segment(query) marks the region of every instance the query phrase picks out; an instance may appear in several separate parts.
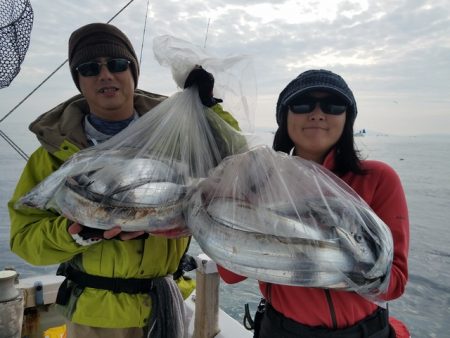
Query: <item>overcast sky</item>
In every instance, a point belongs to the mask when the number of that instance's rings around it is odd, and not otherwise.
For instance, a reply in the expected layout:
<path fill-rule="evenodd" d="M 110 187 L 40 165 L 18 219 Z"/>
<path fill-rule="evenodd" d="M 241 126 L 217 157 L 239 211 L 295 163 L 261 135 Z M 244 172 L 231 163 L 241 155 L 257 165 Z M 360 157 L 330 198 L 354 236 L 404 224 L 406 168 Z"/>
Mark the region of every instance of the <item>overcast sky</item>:
<path fill-rule="evenodd" d="M 152 42 L 155 36 L 168 34 L 203 47 L 208 26 L 205 52 L 213 56 L 222 57 L 237 55 L 248 55 L 252 61 L 257 90 L 256 103 L 253 108 L 255 126 L 275 129 L 275 105 L 279 93 L 289 81 L 305 70 L 313 68 L 325 68 L 342 75 L 354 92 L 359 112 L 355 126 L 356 130 L 364 128 L 383 133 L 412 135 L 430 133 L 450 133 L 450 0 L 342 0 L 256 1 L 235 0 L 231 1 L 205 0 L 173 1 L 150 1 L 142 58 L 140 88 L 169 96 L 177 90 L 169 70 L 156 62 L 153 55 Z M 30 46 L 20 73 L 9 87 L 0 90 L 1 118 L 67 58 L 67 43 L 70 33 L 81 25 L 93 22 L 106 22 L 129 1 L 47 0 L 31 1 L 34 12 L 34 22 Z M 4 126 L 19 120 L 28 123 L 63 100 L 77 93 L 66 64 L 23 105 L 0 125 L 0 129 L 7 131 Z M 147 0 L 135 0 L 112 22 L 126 33 L 134 44 L 137 54 L 141 54 Z"/>

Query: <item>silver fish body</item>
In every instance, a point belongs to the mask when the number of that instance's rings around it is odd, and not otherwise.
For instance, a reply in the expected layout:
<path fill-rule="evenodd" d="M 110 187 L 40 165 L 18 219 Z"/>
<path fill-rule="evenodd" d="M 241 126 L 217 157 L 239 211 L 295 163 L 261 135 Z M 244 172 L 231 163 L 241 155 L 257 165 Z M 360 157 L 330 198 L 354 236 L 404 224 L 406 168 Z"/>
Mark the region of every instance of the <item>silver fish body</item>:
<path fill-rule="evenodd" d="M 369 240 L 370 236 L 359 237 L 363 234 L 353 234 L 339 226 L 328 228 L 301 221 L 305 210 L 296 210 L 296 214 L 300 214 L 299 218 L 285 216 L 291 214 L 286 206 L 281 215 L 268 208 L 254 206 L 246 202 L 234 200 L 230 198 L 214 198 L 206 203 L 200 191 L 191 196 L 185 212 L 188 226 L 203 251 L 219 264 L 239 274 L 267 282 L 287 285 L 354 290 L 371 290 L 380 285 L 387 272 L 388 263 L 391 258 L 387 253 L 380 252 Z M 370 222 L 376 222 L 375 218 Z"/>
<path fill-rule="evenodd" d="M 124 158 L 115 152 L 104 156 L 95 157 L 91 152 L 87 151 L 81 155 L 76 154 L 68 161 L 63 164 L 58 170 L 54 172 L 44 180 L 38 184 L 35 188 L 25 195 L 16 203 L 16 207 L 20 207 L 22 205 L 33 208 L 44 209 L 52 208 L 53 206 L 51 202 L 52 198 L 58 189 L 62 185 L 65 178 L 71 175 L 75 175 L 81 173 L 89 168 L 89 170 L 96 170 L 108 166 L 112 166 L 125 160 Z"/>
<path fill-rule="evenodd" d="M 123 231 L 165 231 L 185 225 L 182 215 L 182 204 L 187 188 L 182 184 L 182 179 L 169 167 L 164 163 L 151 159 L 130 159 L 123 163 L 112 166 L 106 166 L 102 168 L 66 178 L 62 187 L 58 190 L 53 198 L 53 203 L 57 205 L 62 213 L 70 219 L 90 227 L 104 229 L 109 229 L 117 225 L 121 226 Z M 174 180 L 179 182 L 171 182 L 166 180 Z M 132 169 L 136 168 L 136 172 Z"/>
<path fill-rule="evenodd" d="M 368 207 L 356 203 L 354 204 L 336 197 L 328 197 L 319 199 L 307 200 L 299 199 L 291 203 L 279 201 L 268 206 L 273 212 L 293 218 L 300 219 L 311 228 L 319 229 L 324 239 L 335 240 L 352 259 L 358 267 L 359 274 L 363 275 L 368 279 L 378 278 L 387 272 L 390 268 L 390 262 L 392 262 L 392 253 L 389 249 L 392 245 L 392 239 L 388 229 L 380 218 Z"/>
<path fill-rule="evenodd" d="M 286 216 L 277 214 L 267 208 L 261 207 L 256 207 L 243 201 L 238 201 L 231 198 L 215 198 L 208 204 L 207 211 L 214 220 L 231 228 L 237 228 L 244 231 L 253 232 L 259 232 L 274 236 L 298 238 L 313 240 L 322 240 L 324 237 L 319 229 L 305 224 L 301 222 L 295 217 Z"/>
<path fill-rule="evenodd" d="M 362 229 L 362 234 L 363 238 L 368 244 L 364 246 L 365 248 L 369 247 L 371 252 L 374 256 L 374 262 L 368 266 L 368 269 L 364 272 L 364 276 L 368 279 L 377 279 L 384 275 L 388 280 L 393 260 L 393 240 L 392 235 L 389 229 L 379 217 L 369 208 L 360 208 L 359 213 L 362 219 L 362 224 L 366 224 Z M 358 259 L 362 260 L 361 256 L 355 256 L 360 258 Z M 367 257 L 368 253 L 365 253 L 365 257 Z"/>
<path fill-rule="evenodd" d="M 215 206 L 210 209 L 205 206 L 200 193 L 195 193 L 190 200 L 190 206 L 185 210 L 188 227 L 204 252 L 219 264 L 237 273 L 266 282 L 290 285 L 299 285 L 312 287 L 337 288 L 347 288 L 345 272 L 350 272 L 353 268 L 353 262 L 341 251 L 338 243 L 328 240 L 310 239 L 308 232 L 297 233 L 297 237 L 290 237 L 273 234 L 266 234 L 255 231 L 251 231 L 251 227 L 240 228 L 236 222 L 223 221 L 224 216 L 220 214 L 220 208 Z M 248 205 L 234 213 L 235 220 L 248 216 Z M 283 235 L 292 235 L 290 230 Z M 243 223 L 249 223 L 247 218 Z"/>
<path fill-rule="evenodd" d="M 182 216 L 182 204 L 186 191 L 186 167 L 175 161 L 165 161 L 140 154 L 138 149 L 129 148 L 106 150 L 100 153 L 92 149 L 86 149 L 74 155 L 58 169 L 17 202 L 16 207 L 26 206 L 35 208 L 56 210 L 70 219 L 84 225 L 107 230 L 119 224 L 124 231 L 136 231 L 140 230 L 162 232 L 175 229 L 187 229 Z"/>
<path fill-rule="evenodd" d="M 313 162 L 273 151 L 268 147 L 263 146 L 254 148 L 245 153 L 226 158 L 197 187 L 198 191 L 190 194 L 185 213 L 187 224 L 202 249 L 221 265 L 239 274 L 268 282 L 290 285 L 327 288 L 337 288 L 359 292 L 364 296 L 378 295 L 387 289 L 392 261 L 392 238 L 389 228 L 375 214 L 359 195 L 337 176 Z"/>
<path fill-rule="evenodd" d="M 135 188 L 145 189 L 145 184 L 150 183 L 163 182 L 184 183 L 184 179 L 183 175 L 177 173 L 175 169 L 168 164 L 151 158 L 134 158 L 136 159 L 127 160 L 100 168 L 89 173 L 84 180 L 85 184 L 89 185 L 88 189 L 99 194 L 108 195 L 115 195 L 122 191 L 129 191 Z"/>
<path fill-rule="evenodd" d="M 123 231 L 160 231 L 174 229 L 184 225 L 185 223 L 181 213 L 182 207 L 182 197 L 185 192 L 182 188 L 177 188 L 178 198 L 163 204 L 124 203 L 122 206 L 114 203 L 108 204 L 110 198 L 105 198 L 100 201 L 95 201 L 76 191 L 70 186 L 65 186 L 54 195 L 55 202 L 59 207 L 63 215 L 70 219 L 87 226 L 107 230 L 117 225 L 121 226 Z"/>

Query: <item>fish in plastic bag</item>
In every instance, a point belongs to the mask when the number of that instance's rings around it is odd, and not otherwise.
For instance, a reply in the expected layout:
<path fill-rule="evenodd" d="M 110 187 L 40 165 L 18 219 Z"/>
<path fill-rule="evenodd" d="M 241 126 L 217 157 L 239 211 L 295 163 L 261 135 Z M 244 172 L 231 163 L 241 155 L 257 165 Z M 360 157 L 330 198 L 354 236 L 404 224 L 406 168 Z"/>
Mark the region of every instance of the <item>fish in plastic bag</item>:
<path fill-rule="evenodd" d="M 204 180 L 190 193 L 189 200 L 185 207 L 186 221 L 194 237 L 204 252 L 219 264 L 238 274 L 271 283 L 309 287 L 330 288 L 355 291 L 369 298 L 377 295 L 386 290 L 393 258 L 393 243 L 389 228 L 354 191 L 330 171 L 312 162 L 275 151 L 266 146 L 258 146 L 244 153 L 227 158 Z"/>

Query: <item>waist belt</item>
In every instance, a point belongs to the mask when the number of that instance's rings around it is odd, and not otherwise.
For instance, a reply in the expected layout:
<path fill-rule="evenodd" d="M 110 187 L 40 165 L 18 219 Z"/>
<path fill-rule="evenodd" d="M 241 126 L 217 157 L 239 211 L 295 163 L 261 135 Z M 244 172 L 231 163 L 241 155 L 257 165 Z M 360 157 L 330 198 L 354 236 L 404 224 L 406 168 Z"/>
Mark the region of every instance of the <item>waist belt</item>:
<path fill-rule="evenodd" d="M 75 269 L 70 266 L 65 266 L 64 269 L 59 269 L 57 274 L 65 276 L 67 280 L 72 281 L 82 288 L 87 287 L 106 290 L 116 293 L 122 293 L 122 292 L 131 294 L 148 293 L 153 289 L 153 280 L 150 278 L 136 279 L 138 278 L 127 278 L 105 277 L 92 275 Z"/>
<path fill-rule="evenodd" d="M 273 324 L 280 329 L 302 337 L 331 338 L 388 338 L 389 336 L 388 311 L 380 307 L 373 314 L 358 322 L 354 325 L 344 329 L 338 329 L 334 330 L 329 328 L 320 326 L 314 327 L 302 324 L 284 316 L 273 308 L 270 303 L 267 303 L 266 308 L 266 314 L 272 324 Z"/>

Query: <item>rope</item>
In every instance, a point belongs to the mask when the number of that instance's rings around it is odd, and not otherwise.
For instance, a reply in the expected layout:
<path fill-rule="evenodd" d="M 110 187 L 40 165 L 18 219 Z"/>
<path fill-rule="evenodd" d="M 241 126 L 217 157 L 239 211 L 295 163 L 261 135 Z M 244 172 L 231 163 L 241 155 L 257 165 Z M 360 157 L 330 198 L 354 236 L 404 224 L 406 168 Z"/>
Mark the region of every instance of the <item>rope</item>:
<path fill-rule="evenodd" d="M 209 30 L 210 23 L 210 19 L 209 17 L 208 22 L 205 35 L 204 44 L 203 48 L 205 49 L 206 47 L 207 38 Z"/>
<path fill-rule="evenodd" d="M 106 22 L 109 23 L 114 19 L 127 7 L 135 0 L 131 0 L 111 18 Z"/>
<path fill-rule="evenodd" d="M 147 8 L 145 18 L 143 34 L 141 47 L 141 51 L 140 55 L 139 64 L 142 65 L 142 58 L 144 43 L 145 34 L 146 30 L 147 22 L 148 12 L 149 4 L 149 0 L 147 0 Z"/>
<path fill-rule="evenodd" d="M 0 131 L 0 136 L 20 155 L 23 159 L 27 161 L 29 158 L 29 157 L 15 142 L 11 139 L 1 130 Z"/>
<path fill-rule="evenodd" d="M 48 76 L 36 87 L 23 99 L 14 107 L 1 119 L 0 118 L 0 123 L 2 122 L 10 115 L 23 103 L 48 80 L 50 79 L 50 77 L 54 75 L 68 60 L 67 58 L 62 64 L 61 64 Z"/>

